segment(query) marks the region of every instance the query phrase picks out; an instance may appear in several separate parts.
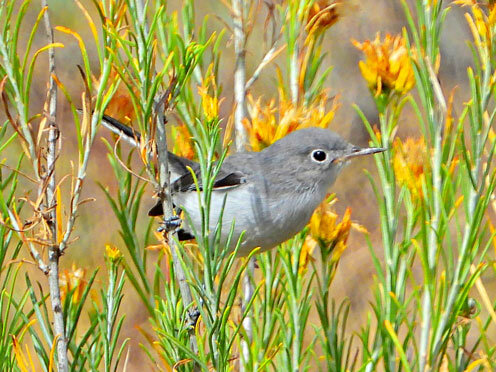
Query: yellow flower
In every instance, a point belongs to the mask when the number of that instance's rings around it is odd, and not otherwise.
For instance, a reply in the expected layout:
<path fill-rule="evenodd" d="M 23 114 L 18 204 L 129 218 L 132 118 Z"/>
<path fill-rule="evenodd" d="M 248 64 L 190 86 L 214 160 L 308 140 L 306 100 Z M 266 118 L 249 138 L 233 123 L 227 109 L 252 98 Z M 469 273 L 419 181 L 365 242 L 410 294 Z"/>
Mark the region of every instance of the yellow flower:
<path fill-rule="evenodd" d="M 183 123 L 179 125 L 171 127 L 171 132 L 174 143 L 173 148 L 173 152 L 177 155 L 189 159 L 194 159 L 196 155 L 192 139 L 192 136 L 186 124 Z"/>
<path fill-rule="evenodd" d="M 393 167 L 398 184 L 402 186 L 406 186 L 410 191 L 414 199 L 421 199 L 423 196 L 422 184 L 425 177 L 426 153 L 426 147 L 423 137 L 416 140 L 409 138 L 403 143 L 398 137 L 393 144 Z"/>
<path fill-rule="evenodd" d="M 302 274 L 306 269 L 310 261 L 314 261 L 313 254 L 314 251 L 318 244 L 316 240 L 314 239 L 309 235 L 307 235 L 303 244 L 303 246 L 300 253 L 299 262 L 299 274 Z"/>
<path fill-rule="evenodd" d="M 75 303 L 79 302 L 84 291 L 86 285 L 86 281 L 84 279 L 86 273 L 86 269 L 80 268 L 76 268 L 75 264 L 73 264 L 71 270 L 65 270 L 59 274 L 59 281 L 61 293 L 61 298 L 63 302 L 68 293 L 72 292 L 72 302 Z"/>
<path fill-rule="evenodd" d="M 310 222 L 310 233 L 313 238 L 325 242 L 326 244 L 332 242 L 336 236 L 336 232 L 335 230 L 337 218 L 337 214 L 332 211 L 330 203 L 324 202 L 317 207 L 312 216 Z"/>
<path fill-rule="evenodd" d="M 117 247 L 106 244 L 106 256 L 112 261 L 116 261 L 120 258 L 122 257 L 122 253 L 120 251 Z"/>
<path fill-rule="evenodd" d="M 198 87 L 198 92 L 201 98 L 202 108 L 206 119 L 210 121 L 218 118 L 219 112 L 219 108 L 220 102 L 216 94 L 217 89 L 216 87 L 215 78 L 213 74 L 209 74 L 207 78 L 204 78 L 203 85 Z M 213 91 L 215 95 L 209 95 L 209 90 Z M 212 68 L 212 64 L 209 68 L 211 70 Z"/>
<path fill-rule="evenodd" d="M 355 40 L 352 41 L 353 45 L 362 51 L 365 55 L 365 61 L 359 61 L 359 67 L 364 78 L 375 95 L 378 96 L 382 93 L 388 94 L 392 91 L 400 94 L 404 94 L 413 88 L 415 84 L 415 78 L 405 39 L 400 36 L 394 36 L 387 34 L 382 42 L 378 32 L 374 41 L 367 41 L 360 43 Z"/>
<path fill-rule="evenodd" d="M 496 0 L 489 0 L 484 2 L 475 0 L 455 0 L 457 1 L 453 1 L 453 3 L 458 5 L 465 6 L 476 6 L 478 7 L 482 5 L 487 7 L 491 10 L 495 8 L 496 2 Z"/>
<path fill-rule="evenodd" d="M 351 221 L 351 209 L 347 208 L 341 221 L 338 223 L 338 216 L 331 208 L 332 204 L 324 200 L 317 208 L 312 216 L 309 224 L 310 230 L 310 239 L 304 243 L 310 247 L 315 246 L 318 241 L 322 246 L 328 246 L 332 253 L 331 261 L 337 262 L 340 258 L 347 246 L 347 241 L 351 227 L 363 233 L 367 233 L 367 230 L 362 226 Z"/>
<path fill-rule="evenodd" d="M 266 104 L 262 104 L 262 98 L 255 99 L 250 95 L 247 96 L 248 100 L 248 109 L 251 120 L 244 119 L 243 123 L 248 133 L 250 146 L 253 151 L 260 151 L 291 132 L 300 129 L 312 126 L 326 128 L 332 121 L 338 108 L 337 99 L 334 99 L 333 104 L 330 110 L 326 110 L 326 105 L 328 98 L 325 92 L 320 95 L 315 102 L 307 106 L 301 105 L 296 105 L 286 98 L 281 89 L 279 92 L 279 104 L 277 107 L 274 98 Z"/>
<path fill-rule="evenodd" d="M 472 15 L 466 14 L 466 18 L 472 33 L 475 43 L 479 48 L 482 47 L 492 50 L 493 29 L 496 22 L 496 12 L 495 1 L 491 1 L 485 4 L 475 3 L 465 1 L 456 3 L 466 6 L 464 5 L 471 5 Z M 480 6 L 487 6 L 487 11 L 484 11 Z"/>

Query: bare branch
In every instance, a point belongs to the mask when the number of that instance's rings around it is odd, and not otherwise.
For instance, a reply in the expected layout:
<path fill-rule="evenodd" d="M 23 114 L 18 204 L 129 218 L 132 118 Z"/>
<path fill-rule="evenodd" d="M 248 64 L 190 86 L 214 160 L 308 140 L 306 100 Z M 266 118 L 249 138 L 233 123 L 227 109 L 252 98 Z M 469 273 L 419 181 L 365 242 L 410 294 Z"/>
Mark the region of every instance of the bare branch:
<path fill-rule="evenodd" d="M 57 354 L 58 372 L 68 372 L 67 341 L 61 299 L 59 283 L 59 263 L 60 253 L 57 234 L 57 225 L 62 221 L 57 221 L 56 214 L 55 201 L 56 180 L 55 169 L 57 157 L 57 146 L 59 138 L 59 129 L 56 122 L 57 108 L 57 87 L 54 76 L 56 72 L 54 47 L 48 50 L 49 64 L 49 86 L 47 98 L 48 108 L 48 133 L 47 156 L 47 172 L 42 177 L 48 177 L 45 192 L 45 200 L 48 211 L 48 219 L 47 223 L 50 229 L 52 243 L 49 247 L 48 260 L 49 269 L 48 276 L 50 295 L 52 308 L 54 319 L 54 329 L 57 345 Z M 54 38 L 48 9 L 44 14 L 44 21 L 47 39 L 50 44 L 54 42 Z M 42 0 L 42 7 L 48 7 L 47 0 Z"/>
<path fill-rule="evenodd" d="M 164 104 L 160 99 L 155 108 L 158 121 L 156 124 L 156 139 L 158 167 L 159 185 L 158 194 L 161 199 L 164 213 L 164 219 L 171 218 L 174 214 L 170 186 L 170 174 L 168 166 L 168 153 L 165 126 L 166 121 L 165 110 L 168 105 L 168 101 Z M 193 298 L 182 267 L 178 253 L 178 248 L 176 243 L 177 233 L 170 230 L 167 234 L 167 240 L 169 244 L 172 256 L 175 274 L 178 282 L 182 299 L 185 307 L 189 307 L 193 302 Z M 193 328 L 190 332 L 190 343 L 192 351 L 196 354 L 198 353 L 198 346 Z M 187 312 L 189 320 L 187 320 L 189 324 L 195 324 L 196 320 L 193 313 L 193 309 L 189 308 Z M 175 81 L 173 80 L 168 90 L 170 90 L 175 85 Z M 167 101 L 171 94 L 166 92 L 165 96 Z"/>
<path fill-rule="evenodd" d="M 236 61 L 234 75 L 235 114 L 234 118 L 235 140 L 236 149 L 239 153 L 244 150 L 247 143 L 247 135 L 243 124 L 243 120 L 246 116 L 246 92 L 247 88 L 246 77 L 246 65 L 245 61 L 246 51 L 245 49 L 247 36 L 245 26 L 245 8 L 246 4 L 244 0 L 232 0 L 232 6 L 234 18 L 233 22 L 234 28 L 234 44 Z M 242 302 L 243 308 L 250 302 L 254 292 L 254 287 L 250 277 L 253 275 L 254 265 L 253 257 L 251 258 L 242 280 L 243 294 Z M 241 342 L 241 352 L 243 356 L 240 361 L 240 371 L 245 371 L 245 365 L 243 361 L 248 359 L 249 355 L 249 349 L 252 337 L 252 313 L 246 315 L 242 323 L 248 339 Z M 256 77 L 251 84 L 255 81 Z"/>
<path fill-rule="evenodd" d="M 245 58 L 246 52 L 245 48 L 246 44 L 246 36 L 244 28 L 244 13 L 245 4 L 244 0 L 232 0 L 232 7 L 234 18 L 233 22 L 234 28 L 234 41 L 235 57 L 234 86 L 235 110 L 234 124 L 235 132 L 235 142 L 237 151 L 242 151 L 247 141 L 247 136 L 246 131 L 243 125 L 243 120 L 246 115 L 246 105 L 245 101 L 246 93 L 246 73 Z"/>

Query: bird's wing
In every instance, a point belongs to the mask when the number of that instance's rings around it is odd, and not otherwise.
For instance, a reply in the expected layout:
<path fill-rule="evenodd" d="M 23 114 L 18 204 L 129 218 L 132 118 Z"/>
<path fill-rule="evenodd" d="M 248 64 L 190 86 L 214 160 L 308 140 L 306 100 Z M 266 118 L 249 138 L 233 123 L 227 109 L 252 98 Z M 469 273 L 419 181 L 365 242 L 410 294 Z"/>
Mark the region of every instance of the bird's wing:
<path fill-rule="evenodd" d="M 237 187 L 247 182 L 247 179 L 245 174 L 239 171 L 229 172 L 221 168 L 216 177 L 213 186 L 213 190 L 224 190 Z M 191 192 L 198 191 L 192 173 L 188 170 L 189 172 L 180 177 L 172 183 L 171 188 L 173 194 L 178 193 Z M 149 210 L 148 215 L 151 216 L 159 216 L 163 215 L 163 210 L 161 200 L 156 205 Z M 192 168 L 195 173 L 195 177 L 197 178 L 199 192 L 203 190 L 203 186 L 201 176 L 198 168 L 196 169 Z"/>
<path fill-rule="evenodd" d="M 168 157 L 170 169 L 172 173 L 171 178 L 172 182 L 171 187 L 172 193 L 197 191 L 192 172 L 193 171 L 198 182 L 200 192 L 203 188 L 199 164 L 191 160 L 181 157 L 169 152 Z M 246 182 L 246 174 L 238 170 L 235 159 L 236 159 L 236 154 L 226 159 L 218 173 L 214 182 L 213 188 L 225 190 L 236 187 Z M 107 128 L 134 146 L 139 146 L 141 138 L 141 134 L 132 128 L 107 115 L 103 115 L 102 120 L 102 124 Z M 161 202 L 159 202 L 147 212 L 151 216 L 158 216 L 163 215 L 163 211 Z"/>
<path fill-rule="evenodd" d="M 246 182 L 246 178 L 244 174 L 238 171 L 232 172 L 226 172 L 221 169 L 216 177 L 213 185 L 213 189 L 224 189 L 236 187 Z M 188 172 L 173 182 L 172 187 L 172 193 L 183 192 L 196 191 L 197 189 L 192 173 Z M 199 173 L 195 172 L 195 176 L 197 179 L 199 192 L 203 190 L 203 184 Z"/>

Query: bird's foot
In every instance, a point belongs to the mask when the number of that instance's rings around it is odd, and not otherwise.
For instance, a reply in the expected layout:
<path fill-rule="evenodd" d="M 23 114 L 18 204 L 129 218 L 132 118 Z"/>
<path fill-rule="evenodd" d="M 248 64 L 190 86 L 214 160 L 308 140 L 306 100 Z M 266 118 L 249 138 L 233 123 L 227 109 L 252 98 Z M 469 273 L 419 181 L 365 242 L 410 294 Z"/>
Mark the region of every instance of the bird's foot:
<path fill-rule="evenodd" d="M 201 314 L 197 307 L 195 307 L 188 310 L 188 324 L 190 327 L 195 328 L 199 318 Z"/>
<path fill-rule="evenodd" d="M 182 219 L 177 216 L 173 216 L 168 218 L 164 218 L 160 225 L 160 226 L 157 231 L 160 232 L 169 232 L 174 231 L 180 227 L 182 223 Z"/>

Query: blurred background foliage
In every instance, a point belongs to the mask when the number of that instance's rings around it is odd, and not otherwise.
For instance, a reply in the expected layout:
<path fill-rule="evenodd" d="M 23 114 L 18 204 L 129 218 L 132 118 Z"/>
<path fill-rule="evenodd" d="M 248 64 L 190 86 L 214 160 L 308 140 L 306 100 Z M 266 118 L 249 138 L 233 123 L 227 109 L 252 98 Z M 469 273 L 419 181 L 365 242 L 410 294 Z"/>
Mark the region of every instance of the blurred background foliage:
<path fill-rule="evenodd" d="M 494 70 L 492 1 L 475 8 L 472 2 L 376 0 L 372 1 L 342 0 L 335 9 L 332 1 L 256 1 L 247 11 L 246 71 L 248 81 L 272 47 L 273 55 L 250 86 L 246 97 L 248 118 L 242 121 L 248 145 L 257 152 L 290 131 L 309 125 L 328 127 L 358 146 L 373 143 L 393 149 L 376 163 L 372 158 L 357 159 L 345 169 L 333 188 L 336 197 L 319 207 L 309 226 L 309 232 L 271 254 L 259 255 L 254 277 L 256 294 L 278 289 L 278 281 L 296 284 L 266 303 L 253 301 L 254 314 L 272 314 L 275 319 L 265 319 L 261 329 L 254 321 L 251 357 L 245 358 L 245 370 L 307 367 L 311 370 L 425 370 L 417 355 L 425 351 L 434 370 L 494 370 L 495 319 L 481 293 L 494 302 L 496 287 L 493 265 L 494 256 L 490 238 L 495 209 L 482 210 L 480 229 L 470 242 L 481 249 L 466 259 L 477 267 L 460 285 L 467 291 L 449 321 L 454 330 L 446 355 L 439 352 L 435 331 L 424 337 L 418 334 L 429 292 L 443 310 L 458 254 L 449 252 L 461 238 L 459 227 L 469 219 L 463 214 L 470 191 L 462 187 L 471 177 L 462 171 L 461 140 L 481 151 L 464 160 L 491 159 L 490 133 L 483 144 L 478 136 L 492 121 L 493 102 L 491 81 L 482 77 Z M 143 164 L 149 165 L 145 152 L 119 145 L 115 151 L 112 136 L 100 127 L 90 156 L 81 199 L 96 199 L 80 206 L 71 244 L 61 259 L 61 286 L 68 333 L 74 336 L 70 348 L 74 370 L 114 368 L 111 359 L 123 351 L 119 369 L 155 368 L 169 370 L 179 361 L 178 368 L 191 369 L 188 333 L 184 328 L 181 302 L 173 284 L 175 270 L 145 212 L 154 204 L 152 184 L 139 183 L 119 163 L 115 154 L 130 168 L 144 177 Z M 224 1 L 186 1 L 150 2 L 146 28 L 129 1 L 127 9 L 116 7 L 114 23 L 109 22 L 107 32 L 121 37 L 123 52 L 108 77 L 111 83 L 121 79 L 106 113 L 148 134 L 151 123 L 154 81 L 164 91 L 173 65 L 179 82 L 173 94 L 177 106 L 168 114 L 169 147 L 182 156 L 208 163 L 205 149 L 214 148 L 217 157 L 240 128 L 234 124 L 234 85 L 235 57 L 231 3 Z M 1 293 L 2 317 L 9 317 L 12 330 L 3 331 L 0 347 L 16 351 L 1 370 L 30 370 L 30 357 L 41 355 L 35 364 L 48 370 L 53 360 L 48 341 L 53 339 L 49 325 L 51 318 L 43 300 L 47 295 L 43 276 L 34 265 L 17 263 L 30 255 L 4 226 L 2 234 L 10 256 L 1 258 L 5 290 L 18 274 L 15 288 Z M 78 33 L 86 46 L 86 62 L 75 37 L 60 27 L 54 39 L 65 46 L 56 50 L 57 77 L 78 106 L 85 86 L 77 65 L 84 65 L 92 71 L 90 93 L 96 94 L 104 49 L 96 47 L 88 18 L 93 20 L 102 43 L 101 24 L 95 1 L 48 1 L 52 24 Z M 455 223 L 449 215 L 440 225 L 448 240 L 431 244 L 431 231 L 420 232 L 426 241 L 415 241 L 416 230 L 435 213 L 434 173 L 441 171 L 432 168 L 439 122 L 447 129 L 439 156 L 445 170 L 443 204 L 462 213 Z M 56 167 L 60 177 L 71 172 L 71 162 L 77 163 L 82 140 L 76 135 L 71 107 L 60 93 L 58 119 L 62 148 Z M 202 313 L 203 325 L 218 340 L 228 339 L 243 315 L 238 298 L 222 299 L 220 308 L 234 319 L 234 324 L 218 326 L 216 315 Z M 42 112 L 46 94 L 48 63 L 42 54 L 33 68 L 28 117 Z M 34 186 L 3 167 L 2 205 L 16 209 Z M 42 5 L 37 0 L 27 5 L 16 43 L 22 56 Z M 196 302 L 211 306 L 218 279 L 202 287 L 200 278 L 191 276 Z M 204 357 L 218 369 L 237 368 L 242 342 L 238 337 L 233 355 Z M 25 173 L 29 168 L 20 159 L 20 140 L 2 148 L 2 161 L 14 169 L 18 164 Z M 230 264 L 220 264 L 210 275 L 202 270 L 204 253 L 185 262 L 210 281 Z M 158 36 L 140 51 L 131 44 L 149 27 Z M 437 110 L 440 103 L 429 68 L 437 75 L 447 106 L 440 117 Z M 413 38 L 416 23 L 433 26 L 430 36 Z M 47 44 L 44 31 L 34 34 L 32 52 Z M 313 290 L 315 304 L 290 308 Z M 322 325 L 328 332 L 319 340 L 309 323 Z M 12 133 L 12 127 L 2 126 L 2 145 Z M 61 185 L 63 199 L 69 204 L 69 182 Z M 444 248 L 423 254 L 419 246 L 433 248 L 437 243 Z M 468 112 L 470 100 L 481 104 L 480 109 Z M 241 260 L 232 262 L 236 274 L 246 262 Z M 205 353 L 215 349 L 198 339 Z M 377 81 L 377 68 L 388 70 Z M 476 133 L 460 136 L 462 128 Z M 469 67 L 482 78 L 471 78 Z M 393 212 L 389 204 L 405 206 Z M 440 266 L 431 267 L 432 254 Z M 289 313 L 274 311 L 287 305 Z M 422 343 L 428 335 L 431 350 Z M 14 15 L 22 1 L 14 1 Z M 286 316 L 291 326 L 281 327 Z M 223 306 L 231 300 L 235 310 Z M 413 10 L 410 20 L 404 7 Z M 405 35 L 415 48 L 409 50 Z M 123 270 L 134 273 L 124 279 Z M 363 169 L 370 173 L 374 188 Z M 382 44 L 384 55 L 375 48 Z M 12 292 L 16 305 L 9 303 Z"/>

